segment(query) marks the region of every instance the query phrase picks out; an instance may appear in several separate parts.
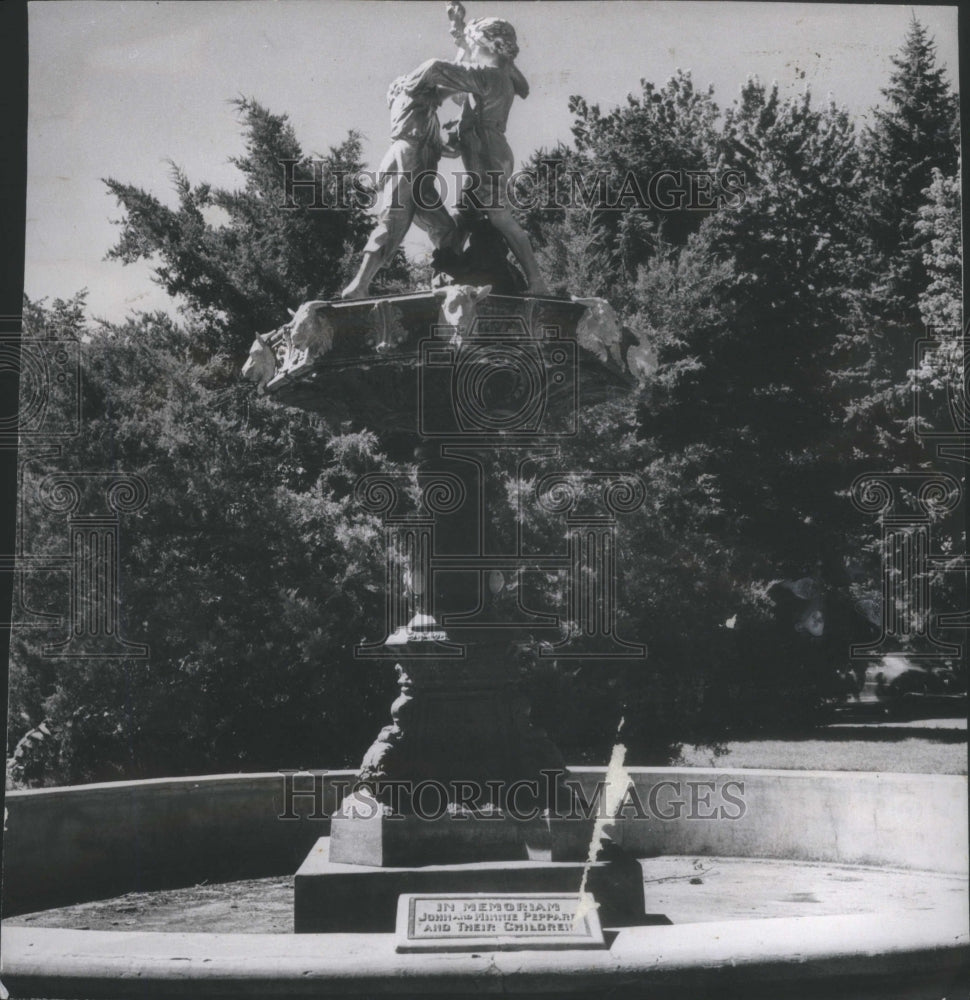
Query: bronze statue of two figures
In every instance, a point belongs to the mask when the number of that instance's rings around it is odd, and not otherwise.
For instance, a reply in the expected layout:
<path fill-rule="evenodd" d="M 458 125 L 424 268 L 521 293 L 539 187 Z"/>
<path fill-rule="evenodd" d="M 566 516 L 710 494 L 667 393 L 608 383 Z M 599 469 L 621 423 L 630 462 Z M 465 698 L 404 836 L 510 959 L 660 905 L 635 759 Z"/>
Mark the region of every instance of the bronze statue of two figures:
<path fill-rule="evenodd" d="M 507 188 L 514 169 L 514 157 L 504 135 L 514 99 L 528 96 L 529 85 L 515 64 L 518 47 L 513 25 L 500 18 L 477 18 L 465 24 L 462 4 L 452 2 L 447 8 L 459 54 L 454 61 L 431 59 L 394 81 L 388 90 L 392 142 L 379 167 L 380 202 L 375 229 L 370 236 L 357 274 L 341 293 L 343 299 L 366 298 L 375 275 L 390 261 L 414 222 L 428 234 L 435 248 L 433 259 L 437 282 L 448 276 L 456 284 L 490 285 L 495 295 L 548 295 L 528 237 L 508 208 Z M 463 182 L 454 211 L 449 211 L 433 186 L 441 158 L 460 158 Z M 455 104 L 459 117 L 446 125 L 447 139 L 443 139 L 437 111 L 446 102 Z M 508 261 L 508 249 L 516 257 L 518 269 Z"/>

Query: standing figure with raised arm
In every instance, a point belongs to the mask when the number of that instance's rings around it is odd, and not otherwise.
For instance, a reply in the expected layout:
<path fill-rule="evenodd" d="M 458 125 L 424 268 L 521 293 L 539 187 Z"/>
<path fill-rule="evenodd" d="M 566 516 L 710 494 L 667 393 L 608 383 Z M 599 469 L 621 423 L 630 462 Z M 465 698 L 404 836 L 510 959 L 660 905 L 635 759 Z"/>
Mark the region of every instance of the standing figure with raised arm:
<path fill-rule="evenodd" d="M 473 189 L 465 192 L 463 211 L 469 206 L 479 208 L 503 237 L 525 273 L 529 293 L 544 295 L 549 293 L 537 264 L 528 236 L 512 215 L 507 202 L 507 186 L 514 169 L 514 156 L 504 135 L 515 96 L 525 98 L 529 91 L 528 83 L 514 63 L 518 50 L 515 30 L 508 21 L 494 17 L 476 18 L 463 26 L 463 7 L 454 3 L 448 6 L 460 52 L 458 61 L 432 60 L 422 65 L 406 80 L 405 85 L 417 93 L 430 86 L 442 93 L 468 94 L 459 130 L 459 148 L 466 171 L 477 181 Z"/>
<path fill-rule="evenodd" d="M 427 232 L 436 248 L 453 251 L 460 251 L 462 239 L 454 218 L 437 195 L 434 185 L 436 171 L 443 149 L 437 110 L 445 95 L 432 85 L 413 86 L 413 73 L 394 80 L 386 94 L 391 116 L 392 144 L 380 164 L 378 178 L 381 188 L 381 199 L 376 224 L 364 249 L 363 259 L 357 274 L 341 293 L 343 299 L 366 298 L 371 283 L 380 269 L 388 264 L 414 221 Z"/>

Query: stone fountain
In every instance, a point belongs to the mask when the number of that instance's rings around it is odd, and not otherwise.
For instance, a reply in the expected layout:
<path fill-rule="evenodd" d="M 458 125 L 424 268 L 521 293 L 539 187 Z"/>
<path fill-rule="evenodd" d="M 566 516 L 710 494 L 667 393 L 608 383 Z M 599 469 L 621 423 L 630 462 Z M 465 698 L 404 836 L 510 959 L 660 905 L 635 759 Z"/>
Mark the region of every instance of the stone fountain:
<path fill-rule="evenodd" d="M 643 486 L 635 477 L 603 471 L 567 473 L 558 465 L 558 444 L 576 433 L 579 409 L 633 388 L 622 330 L 605 303 L 545 297 L 480 294 L 470 285 L 435 292 L 319 303 L 261 342 L 273 355 L 273 372 L 264 389 L 273 399 L 372 430 L 395 454 L 416 456 L 416 478 L 369 474 L 356 485 L 360 503 L 383 519 L 387 552 L 386 618 L 356 651 L 361 669 L 378 669 L 383 659 L 395 664 L 400 690 L 389 719 L 362 761 L 357 789 L 333 815 L 330 838 L 320 838 L 296 876 L 295 910 L 297 931 L 392 930 L 398 895 L 409 892 L 578 892 L 584 883 L 611 924 L 644 920 L 641 880 L 620 878 L 614 861 L 597 860 L 593 818 L 567 817 L 572 802 L 562 755 L 545 733 L 533 727 L 519 683 L 519 651 L 529 643 L 544 655 L 643 658 L 644 650 L 616 635 L 614 596 L 616 520 L 644 502 Z M 516 525 L 494 538 L 487 471 L 498 454 L 512 461 L 524 498 L 562 519 L 563 545 L 556 553 L 530 551 Z M 532 611 L 522 596 L 529 572 L 564 574 L 569 606 L 559 615 Z M 468 298 L 456 324 L 448 321 L 448 300 Z M 580 503 L 581 487 L 592 487 L 595 503 Z M 566 619 L 579 623 L 581 635 L 563 633 Z"/>

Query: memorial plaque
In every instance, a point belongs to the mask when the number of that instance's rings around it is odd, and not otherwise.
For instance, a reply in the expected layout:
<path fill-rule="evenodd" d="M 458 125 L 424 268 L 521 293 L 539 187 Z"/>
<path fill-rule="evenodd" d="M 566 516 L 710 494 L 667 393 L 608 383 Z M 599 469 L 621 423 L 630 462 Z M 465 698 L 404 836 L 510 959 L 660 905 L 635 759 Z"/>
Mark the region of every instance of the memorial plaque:
<path fill-rule="evenodd" d="M 580 895 L 574 894 L 540 893 L 472 893 L 468 894 L 404 894 L 399 897 L 396 931 L 398 952 L 605 948 L 605 943 L 597 912 L 593 904 L 580 915 Z"/>

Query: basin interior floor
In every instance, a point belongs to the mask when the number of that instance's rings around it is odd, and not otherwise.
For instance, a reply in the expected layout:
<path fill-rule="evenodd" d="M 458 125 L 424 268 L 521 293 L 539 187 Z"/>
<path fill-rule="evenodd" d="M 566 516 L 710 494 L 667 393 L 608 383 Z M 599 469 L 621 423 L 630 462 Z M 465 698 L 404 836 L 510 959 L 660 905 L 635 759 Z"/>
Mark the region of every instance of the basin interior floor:
<path fill-rule="evenodd" d="M 968 889 L 966 877 L 919 871 L 775 860 L 687 856 L 666 856 L 642 860 L 646 912 L 666 915 L 673 924 L 779 917 L 875 913 L 967 907 Z M 4 922 L 13 925 L 97 930 L 241 933 L 290 933 L 293 928 L 293 877 L 277 877 L 138 893 L 17 916 Z"/>

